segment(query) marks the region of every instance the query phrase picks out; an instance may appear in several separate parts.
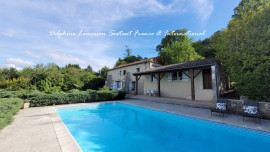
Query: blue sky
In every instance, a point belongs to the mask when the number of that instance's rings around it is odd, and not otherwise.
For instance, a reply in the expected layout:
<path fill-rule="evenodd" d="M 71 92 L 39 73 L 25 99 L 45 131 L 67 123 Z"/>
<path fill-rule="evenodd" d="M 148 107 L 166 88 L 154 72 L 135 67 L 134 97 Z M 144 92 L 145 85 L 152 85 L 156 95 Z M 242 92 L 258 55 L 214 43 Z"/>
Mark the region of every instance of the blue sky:
<path fill-rule="evenodd" d="M 158 55 L 154 49 L 165 35 L 165 31 L 170 31 L 185 28 L 195 33 L 205 32 L 205 36 L 190 36 L 196 40 L 209 38 L 213 33 L 226 27 L 233 13 L 233 9 L 239 4 L 240 0 L 140 0 L 48 0 L 42 0 L 36 1 L 28 0 L 12 1 L 0 0 L 0 67 L 14 67 L 21 70 L 23 67 L 32 66 L 38 63 L 54 63 L 63 66 L 69 63 L 78 64 L 83 68 L 90 64 L 96 71 L 105 66 L 112 68 L 118 58 L 124 56 L 125 44 L 132 50 L 132 54 L 150 58 Z M 133 36 L 136 29 L 141 33 L 156 33 L 160 30 L 162 31 L 161 35 L 147 36 Z M 109 36 L 112 29 L 117 33 L 121 31 L 126 32 L 132 31 L 132 34 L 128 36 Z M 99 36 L 77 36 L 81 29 L 83 33 L 104 33 L 107 35 Z M 72 33 L 76 34 L 72 36 L 62 36 L 50 35 L 50 31 Z"/>

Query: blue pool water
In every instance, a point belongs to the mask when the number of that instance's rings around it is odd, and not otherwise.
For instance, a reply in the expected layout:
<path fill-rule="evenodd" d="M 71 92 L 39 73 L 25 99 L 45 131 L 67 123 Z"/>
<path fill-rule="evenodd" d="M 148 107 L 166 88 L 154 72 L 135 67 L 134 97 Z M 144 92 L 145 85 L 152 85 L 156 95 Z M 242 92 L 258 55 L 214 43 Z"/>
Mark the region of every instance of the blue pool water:
<path fill-rule="evenodd" d="M 83 151 L 86 152 L 95 151 L 100 152 L 104 151 L 109 152 L 270 152 L 270 134 L 268 133 L 212 122 L 163 112 L 116 102 L 117 103 L 106 103 L 86 106 L 63 108 L 58 108 L 57 112 L 77 142 Z"/>

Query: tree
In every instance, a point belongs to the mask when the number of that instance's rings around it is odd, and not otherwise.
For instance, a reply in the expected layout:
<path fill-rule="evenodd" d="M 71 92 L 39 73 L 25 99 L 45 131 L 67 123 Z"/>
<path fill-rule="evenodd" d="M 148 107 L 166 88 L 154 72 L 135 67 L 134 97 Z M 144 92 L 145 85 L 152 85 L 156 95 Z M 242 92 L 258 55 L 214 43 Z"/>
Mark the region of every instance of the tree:
<path fill-rule="evenodd" d="M 130 55 L 126 57 L 125 56 L 124 61 L 127 63 L 131 63 L 139 60 L 136 58 L 138 57 Z"/>
<path fill-rule="evenodd" d="M 252 13 L 254 11 L 256 12 L 257 11 L 267 4 L 268 1 L 269 3 L 269 0 L 242 0 L 239 4 L 234 10 L 234 15 L 232 17 L 235 19 L 241 19 L 243 16 L 244 15 Z"/>
<path fill-rule="evenodd" d="M 242 95 L 249 96 L 250 99 L 265 101 L 270 99 L 269 89 L 270 91 L 270 51 L 270 34 L 269 36 L 270 30 L 269 26 L 270 24 L 270 3 L 269 1 L 262 6 L 262 2 L 267 2 L 265 1 L 257 1 L 251 0 L 249 1 L 243 0 L 236 9 L 237 11 L 232 19 L 229 23 L 227 29 L 215 34 L 211 37 L 215 42 L 214 47 L 217 51 L 216 56 L 221 62 L 224 69 L 229 76 L 231 80 L 235 83 L 235 89 Z"/>
<path fill-rule="evenodd" d="M 213 43 L 210 38 L 206 38 L 208 39 L 204 39 L 203 41 L 200 40 L 193 43 L 192 45 L 197 53 L 201 56 L 205 57 L 206 58 L 215 57 L 216 50 L 213 48 L 212 43 Z"/>
<path fill-rule="evenodd" d="M 125 48 L 126 56 L 127 57 L 131 55 L 131 49 L 128 49 L 130 48 L 126 45 L 125 44 L 126 50 Z"/>
<path fill-rule="evenodd" d="M 109 70 L 110 69 L 106 66 L 104 67 L 100 70 L 100 76 L 105 79 L 107 78 L 107 74 Z"/>
<path fill-rule="evenodd" d="M 161 44 L 157 45 L 156 47 L 156 51 L 160 54 L 163 49 L 167 46 L 169 45 L 169 46 L 173 44 L 174 43 L 180 42 L 184 40 L 187 36 L 184 34 L 188 32 L 188 30 L 186 29 L 178 29 L 180 30 L 173 31 L 167 32 L 169 33 L 165 36 L 166 37 L 162 39 Z M 173 35 L 176 34 L 178 35 Z"/>
<path fill-rule="evenodd" d="M 86 71 L 91 73 L 95 73 L 94 72 L 91 66 L 89 65 L 88 64 L 87 68 L 83 69 Z"/>
<path fill-rule="evenodd" d="M 116 67 L 120 65 L 127 64 L 127 62 L 123 59 L 119 58 L 116 63 L 115 66 Z"/>
<path fill-rule="evenodd" d="M 186 36 L 181 38 L 183 39 L 180 41 L 169 43 L 167 45 L 162 51 L 161 49 L 160 55 L 163 64 L 166 65 L 178 63 L 184 62 L 191 61 L 199 59 L 203 59 L 203 57 L 197 54 L 192 46 L 192 39 L 191 39 Z"/>
<path fill-rule="evenodd" d="M 67 67 L 65 68 L 71 68 L 72 67 L 80 69 L 82 68 L 78 65 L 80 64 L 69 64 L 65 66 Z"/>

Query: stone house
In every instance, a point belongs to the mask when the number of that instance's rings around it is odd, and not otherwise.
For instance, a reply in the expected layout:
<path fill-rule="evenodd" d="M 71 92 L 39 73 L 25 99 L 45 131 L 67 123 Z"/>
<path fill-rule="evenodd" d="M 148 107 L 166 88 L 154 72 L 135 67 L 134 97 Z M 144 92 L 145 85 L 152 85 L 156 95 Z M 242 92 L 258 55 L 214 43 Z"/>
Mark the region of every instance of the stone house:
<path fill-rule="evenodd" d="M 130 94 L 134 94 L 136 89 L 135 90 L 136 86 L 135 81 L 136 83 L 135 77 L 133 74 L 133 73 L 140 72 L 144 70 L 151 69 L 161 66 L 162 65 L 158 64 L 157 58 L 149 58 L 151 59 L 146 59 L 127 64 L 118 66 L 109 70 L 108 72 L 107 79 L 105 83 L 105 85 L 109 87 L 112 90 L 123 90 L 127 93 Z M 139 87 L 137 89 L 137 94 L 144 94 L 144 77 L 137 82 Z"/>

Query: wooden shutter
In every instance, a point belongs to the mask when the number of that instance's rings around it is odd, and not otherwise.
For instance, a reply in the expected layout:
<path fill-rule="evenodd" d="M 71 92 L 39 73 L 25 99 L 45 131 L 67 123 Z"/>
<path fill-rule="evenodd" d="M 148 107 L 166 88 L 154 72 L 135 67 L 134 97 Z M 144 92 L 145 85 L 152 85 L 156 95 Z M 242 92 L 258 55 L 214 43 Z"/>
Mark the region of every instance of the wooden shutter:
<path fill-rule="evenodd" d="M 205 69 L 201 72 L 203 72 L 203 89 L 212 89 L 212 80 L 211 73 L 211 69 Z"/>
<path fill-rule="evenodd" d="M 149 80 L 148 78 L 149 82 L 152 82 L 152 75 L 149 75 Z"/>
<path fill-rule="evenodd" d="M 113 83 L 113 90 L 117 90 L 117 82 L 115 80 Z"/>
<path fill-rule="evenodd" d="M 167 73 L 167 78 L 168 82 L 172 82 L 172 73 Z"/>
<path fill-rule="evenodd" d="M 121 90 L 122 88 L 122 81 L 120 81 L 120 88 L 117 89 Z"/>

